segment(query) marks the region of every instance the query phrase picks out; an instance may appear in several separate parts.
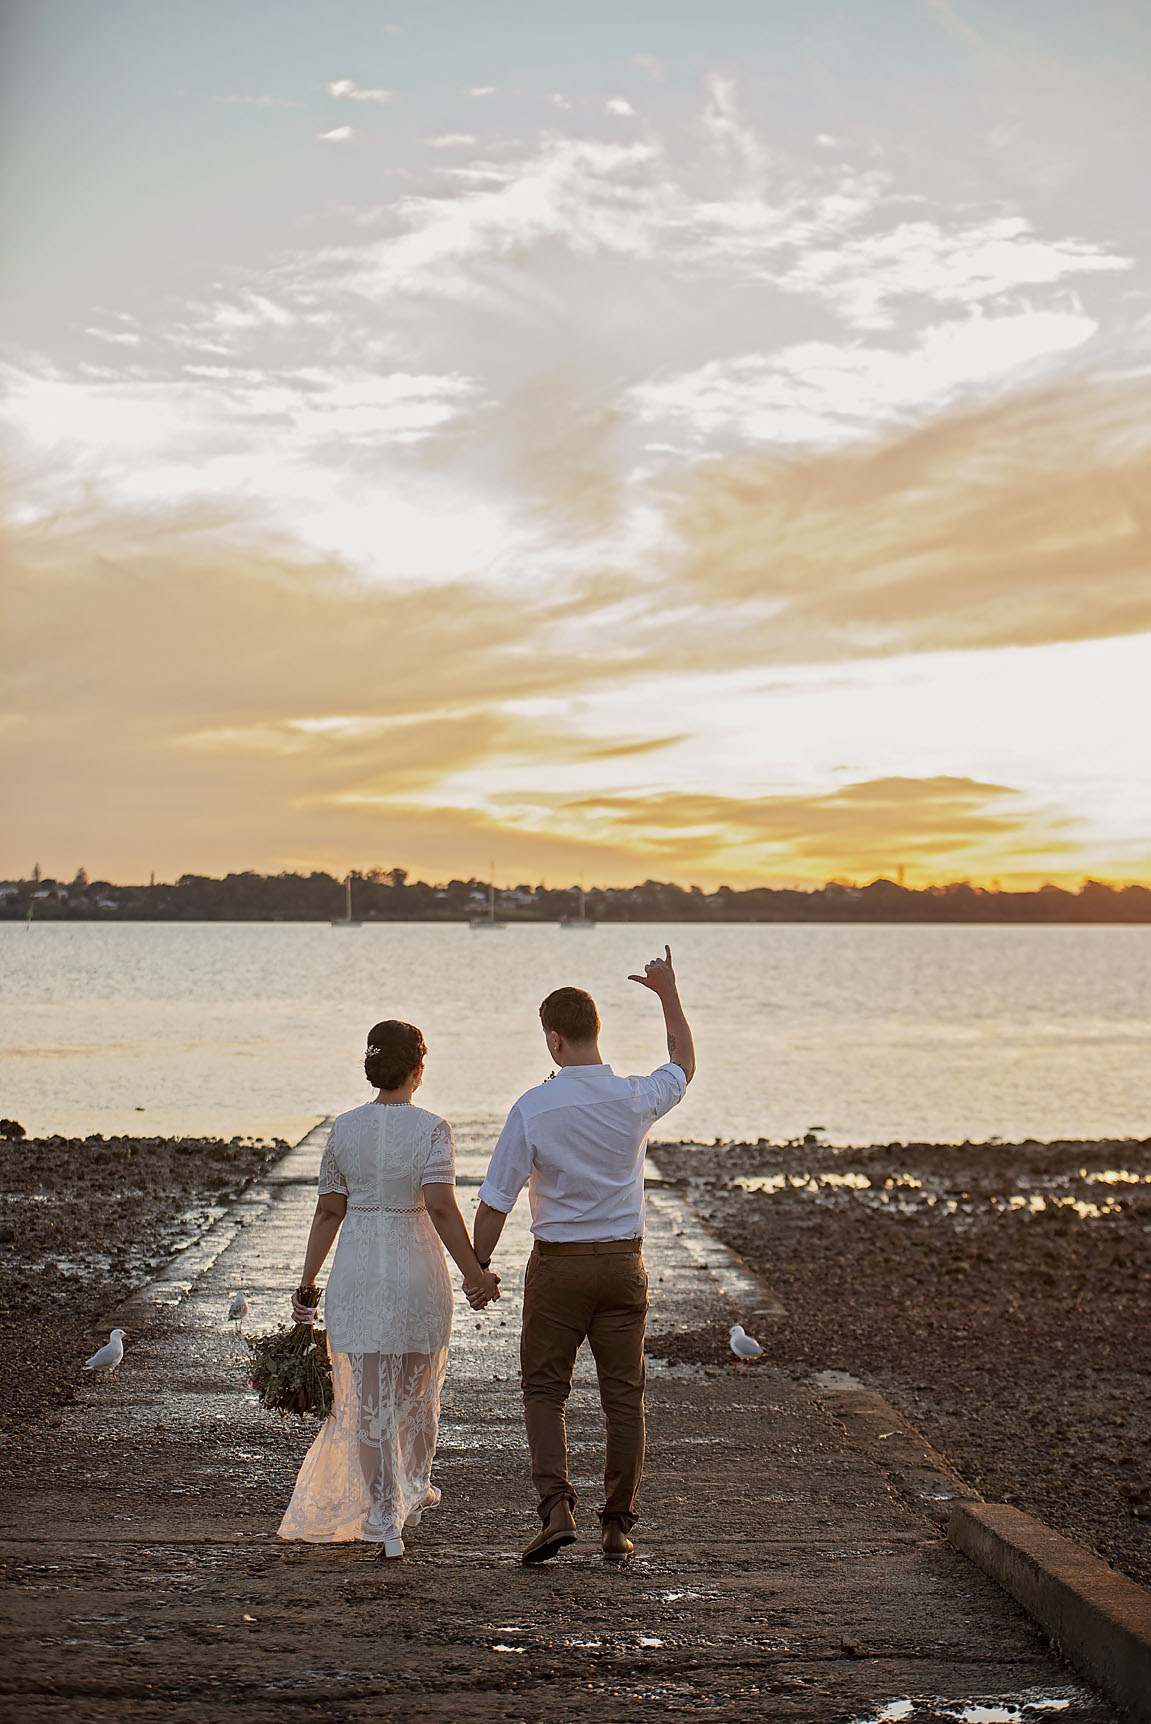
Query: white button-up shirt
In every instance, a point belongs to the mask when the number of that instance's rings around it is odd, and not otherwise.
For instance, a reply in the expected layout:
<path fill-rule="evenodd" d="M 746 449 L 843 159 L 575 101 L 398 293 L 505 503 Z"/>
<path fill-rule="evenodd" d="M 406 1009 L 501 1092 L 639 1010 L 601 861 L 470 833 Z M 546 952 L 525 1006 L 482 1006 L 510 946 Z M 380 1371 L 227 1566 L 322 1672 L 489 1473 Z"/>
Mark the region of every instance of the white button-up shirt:
<path fill-rule="evenodd" d="M 515 1102 L 496 1146 L 479 1196 L 491 1209 L 510 1213 L 524 1185 L 528 1183 L 533 1235 L 549 1242 L 605 1240 L 642 1237 L 645 1217 L 643 1173 L 646 1138 L 651 1125 L 682 1099 L 688 1082 L 681 1067 L 669 1061 L 648 1076 L 619 1077 L 606 1064 L 567 1066 Z"/>

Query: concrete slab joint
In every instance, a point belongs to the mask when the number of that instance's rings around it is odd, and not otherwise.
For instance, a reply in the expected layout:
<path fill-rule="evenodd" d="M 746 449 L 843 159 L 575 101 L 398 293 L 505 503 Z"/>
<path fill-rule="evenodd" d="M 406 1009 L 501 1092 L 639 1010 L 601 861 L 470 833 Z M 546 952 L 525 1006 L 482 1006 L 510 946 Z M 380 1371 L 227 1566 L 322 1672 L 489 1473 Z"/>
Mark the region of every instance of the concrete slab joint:
<path fill-rule="evenodd" d="M 950 1541 L 995 1580 L 1056 1640 L 1067 1659 L 1140 1724 L 1151 1722 L 1151 1593 L 1112 1569 L 1089 1552 L 1010 1505 L 962 1502 L 952 1508 L 947 1529 Z"/>

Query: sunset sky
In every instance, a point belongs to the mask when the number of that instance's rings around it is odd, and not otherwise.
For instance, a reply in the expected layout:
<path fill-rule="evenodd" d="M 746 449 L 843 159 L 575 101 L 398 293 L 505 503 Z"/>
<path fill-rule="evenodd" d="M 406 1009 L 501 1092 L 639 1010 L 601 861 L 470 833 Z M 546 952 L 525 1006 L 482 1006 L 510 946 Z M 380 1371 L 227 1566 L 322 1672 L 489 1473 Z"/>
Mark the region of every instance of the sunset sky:
<path fill-rule="evenodd" d="M 7 815 L 0 830 L 0 873 L 136 879 L 239 869 L 404 867 L 430 879 L 495 871 L 499 880 L 815 883 L 906 870 L 907 881 L 1151 879 L 1151 9 L 1139 0 L 571 0 L 10 0 L 3 49 L 4 741 Z"/>

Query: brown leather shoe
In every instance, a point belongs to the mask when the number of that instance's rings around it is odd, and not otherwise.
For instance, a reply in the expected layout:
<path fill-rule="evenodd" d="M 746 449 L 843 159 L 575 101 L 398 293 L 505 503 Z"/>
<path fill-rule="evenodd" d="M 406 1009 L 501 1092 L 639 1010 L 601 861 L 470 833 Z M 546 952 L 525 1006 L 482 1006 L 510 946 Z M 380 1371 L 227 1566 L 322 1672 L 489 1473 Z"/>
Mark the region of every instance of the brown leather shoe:
<path fill-rule="evenodd" d="M 565 1546 L 576 1542 L 578 1536 L 572 1512 L 566 1501 L 558 1504 L 552 1511 L 547 1521 L 533 1540 L 526 1546 L 521 1555 L 521 1564 L 536 1564 L 552 1559 Z"/>
<path fill-rule="evenodd" d="M 602 1540 L 602 1552 L 606 1559 L 616 1561 L 625 1561 L 633 1554 L 634 1545 L 627 1536 L 622 1523 L 616 1520 L 607 1520 L 603 1523 Z"/>

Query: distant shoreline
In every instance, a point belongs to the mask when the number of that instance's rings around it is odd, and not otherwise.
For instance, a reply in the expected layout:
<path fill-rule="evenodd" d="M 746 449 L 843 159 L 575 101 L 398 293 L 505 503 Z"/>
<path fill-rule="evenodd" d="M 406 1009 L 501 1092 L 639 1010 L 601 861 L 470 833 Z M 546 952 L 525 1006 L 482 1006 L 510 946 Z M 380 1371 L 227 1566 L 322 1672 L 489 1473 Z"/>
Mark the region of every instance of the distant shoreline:
<path fill-rule="evenodd" d="M 1141 927 L 1151 925 L 1151 912 L 1144 916 L 1122 915 L 1089 918 L 1065 916 L 1041 919 L 1022 916 L 979 917 L 881 916 L 812 916 L 806 918 L 719 914 L 706 917 L 664 915 L 606 917 L 594 926 L 662 926 L 675 923 L 687 926 L 749 926 L 964 927 Z M 331 925 L 334 917 L 221 914 L 186 916 L 175 914 L 130 913 L 115 915 L 90 912 L 32 917 L 33 924 L 67 925 L 85 923 L 104 925 L 174 924 L 190 926 L 215 924 L 252 925 Z M 356 920 L 360 925 L 469 926 L 469 918 L 462 915 L 408 917 L 402 916 L 366 915 Z M 555 927 L 563 925 L 558 917 L 522 915 L 500 917 L 508 927 Z M 0 923 L 26 924 L 29 918 L 0 910 Z"/>
<path fill-rule="evenodd" d="M 694 916 L 671 912 L 587 918 L 595 926 L 661 926 L 672 923 L 694 926 L 766 925 L 794 927 L 829 925 L 852 926 L 1023 927 L 1138 927 L 1151 925 L 1151 907 L 1144 913 L 1046 915 L 914 914 L 902 915 L 827 913 L 803 916 L 721 912 Z M 0 905 L 0 923 L 47 925 L 93 923 L 102 925 L 149 924 L 330 925 L 341 920 L 327 915 L 244 913 L 235 910 L 189 914 L 130 909 L 115 912 L 52 910 L 31 917 Z M 358 925 L 468 926 L 473 918 L 461 912 L 414 916 L 368 913 L 355 919 Z M 563 926 L 562 916 L 499 911 L 500 920 L 508 927 Z"/>
<path fill-rule="evenodd" d="M 1151 887 L 1137 883 L 1118 887 L 1088 879 L 1076 893 L 1048 884 L 1028 893 L 992 890 L 961 882 L 915 889 L 883 877 L 861 887 L 835 882 L 808 891 L 768 887 L 702 889 L 652 880 L 631 887 L 549 888 L 542 884 L 499 888 L 473 878 L 438 884 L 409 880 L 404 869 L 351 874 L 341 881 L 326 873 L 265 875 L 240 873 L 218 878 L 183 874 L 176 882 L 135 885 L 89 880 L 81 870 L 69 884 L 45 878 L 0 882 L 0 920 L 131 922 L 348 922 L 463 923 L 493 917 L 506 924 L 694 923 L 1021 925 L 1151 925 Z"/>

